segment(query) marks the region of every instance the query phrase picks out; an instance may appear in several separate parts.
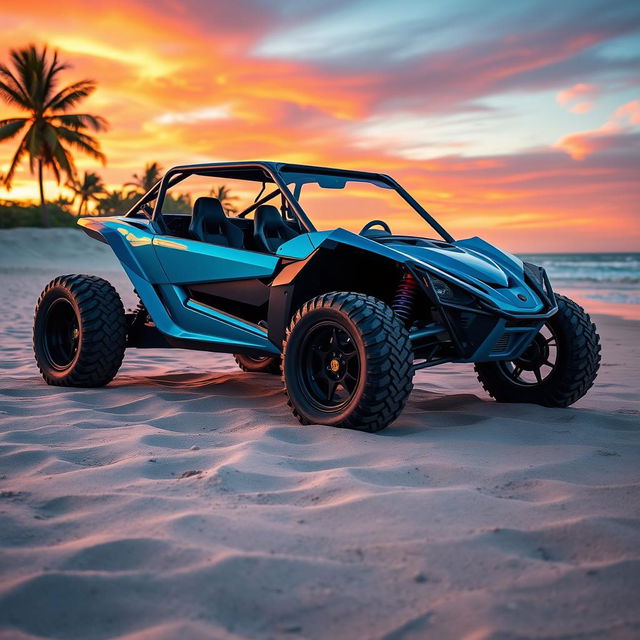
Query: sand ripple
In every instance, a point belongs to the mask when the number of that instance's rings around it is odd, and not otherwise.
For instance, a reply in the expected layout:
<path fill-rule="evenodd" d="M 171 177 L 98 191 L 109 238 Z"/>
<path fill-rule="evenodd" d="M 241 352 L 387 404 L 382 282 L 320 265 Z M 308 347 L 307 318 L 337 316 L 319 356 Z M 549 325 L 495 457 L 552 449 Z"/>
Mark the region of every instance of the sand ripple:
<path fill-rule="evenodd" d="M 468 366 L 421 373 L 407 410 L 393 426 L 378 436 L 293 423 L 276 378 L 240 373 L 230 357 L 184 351 L 128 353 L 121 376 L 105 390 L 51 389 L 42 383 L 31 360 L 29 322 L 38 288 L 48 279 L 43 267 L 28 274 L 4 271 L 19 299 L 0 298 L 3 308 L 10 308 L 0 346 L 4 363 L 0 388 L 0 638 L 39 638 L 161 640 L 264 638 L 450 639 L 595 638 L 637 638 L 640 634 L 640 434 L 637 347 L 630 347 L 636 325 L 604 318 L 605 357 L 625 364 L 605 369 L 600 386 L 576 408 L 565 410 L 495 404 L 481 394 Z M 111 276 L 124 291 L 121 275 Z"/>

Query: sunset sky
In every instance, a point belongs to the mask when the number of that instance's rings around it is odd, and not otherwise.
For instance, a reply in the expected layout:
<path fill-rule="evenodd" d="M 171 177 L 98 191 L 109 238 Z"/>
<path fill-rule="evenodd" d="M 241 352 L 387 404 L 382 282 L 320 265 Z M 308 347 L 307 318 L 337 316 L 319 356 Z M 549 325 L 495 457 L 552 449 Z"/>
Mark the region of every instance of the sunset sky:
<path fill-rule="evenodd" d="M 152 160 L 166 167 L 185 162 L 262 159 L 332 165 L 392 173 L 457 237 L 479 235 L 512 251 L 583 251 L 640 250 L 640 3 L 610 0 L 482 2 L 475 0 L 416 1 L 338 0 L 157 0 L 87 1 L 2 0 L 0 7 L 0 58 L 7 62 L 9 49 L 32 43 L 48 43 L 73 65 L 64 80 L 95 79 L 100 87 L 81 110 L 107 117 L 111 130 L 99 136 L 108 159 L 106 168 L 78 155 L 78 168 L 98 170 L 110 186 L 117 186 Z M 37 193 L 26 162 L 10 194 L 0 189 L 0 198 L 30 198 Z M 16 143 L 0 143 L 0 172 L 6 170 Z M 0 104 L 0 118 L 18 115 L 14 108 Z M 49 198 L 58 195 L 54 181 L 45 184 Z"/>

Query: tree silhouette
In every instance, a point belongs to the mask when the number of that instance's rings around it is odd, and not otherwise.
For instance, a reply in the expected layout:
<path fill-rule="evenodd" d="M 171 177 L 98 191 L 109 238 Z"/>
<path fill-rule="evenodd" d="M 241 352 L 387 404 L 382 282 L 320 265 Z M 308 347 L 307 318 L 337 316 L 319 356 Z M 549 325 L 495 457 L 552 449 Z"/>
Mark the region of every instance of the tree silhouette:
<path fill-rule="evenodd" d="M 86 212 L 86 208 L 89 201 L 94 201 L 99 202 L 98 194 L 99 195 L 105 192 L 105 186 L 103 180 L 96 172 L 84 172 L 82 183 L 77 180 L 68 181 L 67 187 L 71 189 L 79 200 L 78 217 Z"/>
<path fill-rule="evenodd" d="M 218 199 L 222 205 L 224 212 L 228 215 L 237 214 L 238 210 L 234 205 L 234 201 L 238 200 L 238 196 L 231 195 L 230 188 L 223 184 L 217 187 L 213 187 L 210 191 L 209 195 Z"/>
<path fill-rule="evenodd" d="M 128 182 L 123 185 L 125 187 L 133 187 L 133 189 L 130 193 L 130 195 L 138 193 L 145 193 L 161 180 L 163 170 L 159 163 L 153 162 L 146 165 L 141 175 L 135 174 L 133 176 L 133 181 Z"/>
<path fill-rule="evenodd" d="M 45 204 L 43 173 L 45 169 L 51 169 L 59 185 L 62 174 L 71 180 L 75 175 L 75 167 L 72 150 L 79 151 L 105 162 L 105 158 L 96 139 L 87 133 L 88 130 L 101 131 L 107 128 L 107 121 L 98 116 L 81 113 L 69 113 L 77 104 L 92 94 L 97 85 L 91 80 L 83 80 L 73 83 L 58 90 L 59 73 L 70 66 L 59 62 L 57 52 L 50 53 L 46 46 L 39 50 L 33 44 L 25 48 L 9 51 L 14 70 L 0 63 L 0 96 L 6 103 L 28 113 L 26 117 L 16 117 L 0 120 L 0 142 L 11 140 L 24 131 L 4 179 L 7 189 L 11 188 L 15 172 L 24 156 L 28 156 L 31 173 L 37 172 L 43 225 L 49 226 L 49 217 Z"/>

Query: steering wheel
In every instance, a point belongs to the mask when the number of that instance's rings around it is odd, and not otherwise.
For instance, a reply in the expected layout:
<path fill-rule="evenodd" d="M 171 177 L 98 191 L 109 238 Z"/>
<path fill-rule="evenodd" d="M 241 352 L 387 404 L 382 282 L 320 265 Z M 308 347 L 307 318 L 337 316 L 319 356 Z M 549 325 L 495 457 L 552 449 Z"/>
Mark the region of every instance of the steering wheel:
<path fill-rule="evenodd" d="M 369 222 L 363 227 L 359 233 L 359 235 L 363 235 L 374 226 L 380 226 L 387 232 L 388 232 L 391 236 L 392 232 L 389 226 L 385 221 L 376 219 Z"/>

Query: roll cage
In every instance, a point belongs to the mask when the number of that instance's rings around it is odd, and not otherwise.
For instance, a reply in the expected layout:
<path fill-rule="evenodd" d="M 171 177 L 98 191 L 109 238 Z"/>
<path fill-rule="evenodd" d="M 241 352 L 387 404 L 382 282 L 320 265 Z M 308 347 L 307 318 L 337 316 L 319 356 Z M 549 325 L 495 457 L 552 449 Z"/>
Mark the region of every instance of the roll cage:
<path fill-rule="evenodd" d="M 277 190 L 259 198 L 249 207 L 238 215 L 244 217 L 259 206 L 280 195 L 282 199 L 282 214 L 289 213 L 292 219 L 295 219 L 302 232 L 313 232 L 318 231 L 298 200 L 299 193 L 291 192 L 282 173 L 284 171 L 313 175 L 337 176 L 359 180 L 383 182 L 398 193 L 446 242 L 454 242 L 454 238 L 396 181 L 386 174 L 296 164 L 256 161 L 251 162 L 221 163 L 211 163 L 176 166 L 167 171 L 163 178 L 134 204 L 124 217 L 140 217 L 141 213 L 150 219 L 152 225 L 157 232 L 166 233 L 167 229 L 163 219 L 162 208 L 167 191 L 188 177 L 193 175 L 235 179 L 242 179 L 263 183 L 263 193 L 265 184 L 273 184 Z M 155 200 L 152 211 L 144 212 L 145 206 Z"/>

